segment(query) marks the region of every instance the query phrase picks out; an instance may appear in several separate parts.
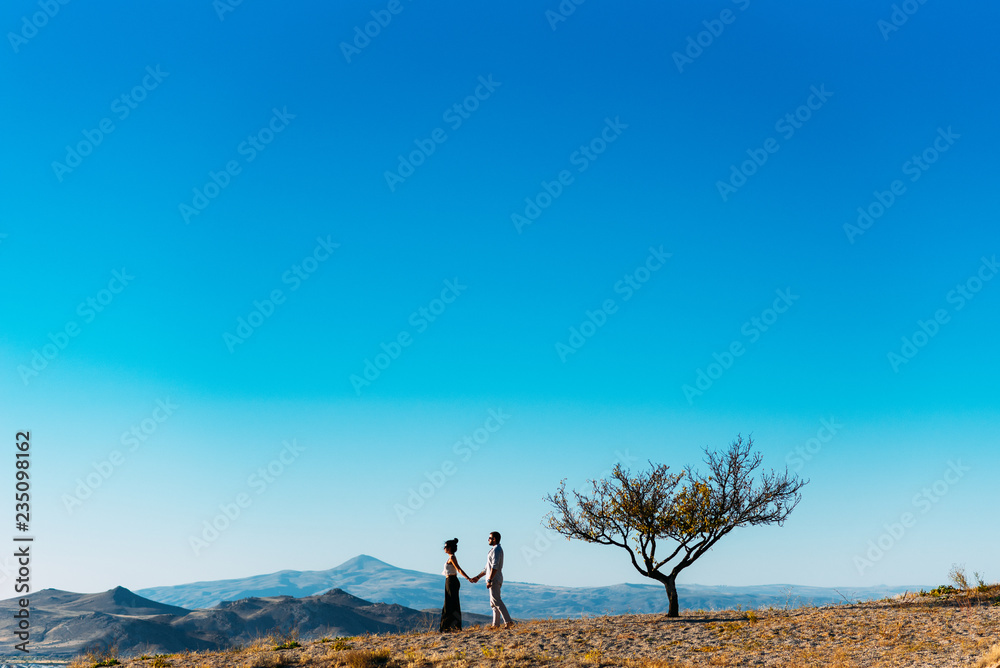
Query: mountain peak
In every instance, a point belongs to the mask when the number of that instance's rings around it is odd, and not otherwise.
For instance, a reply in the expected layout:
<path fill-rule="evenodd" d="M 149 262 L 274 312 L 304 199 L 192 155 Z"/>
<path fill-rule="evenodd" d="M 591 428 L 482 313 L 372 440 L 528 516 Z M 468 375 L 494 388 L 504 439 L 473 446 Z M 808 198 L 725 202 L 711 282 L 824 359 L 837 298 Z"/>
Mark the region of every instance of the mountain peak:
<path fill-rule="evenodd" d="M 117 602 L 131 602 L 133 598 L 141 598 L 123 586 L 117 586 L 102 592 L 96 593 L 89 596 L 105 598 L 113 600 Z"/>
<path fill-rule="evenodd" d="M 183 614 L 188 611 L 183 608 L 160 603 L 143 597 L 122 586 L 117 586 L 104 592 L 86 595 L 76 595 L 77 599 L 72 605 L 100 612 L 112 614 L 142 614 L 146 615 L 167 614 Z"/>
<path fill-rule="evenodd" d="M 365 554 L 361 554 L 344 562 L 332 570 L 341 571 L 376 571 L 394 568 L 393 566 L 374 557 Z"/>

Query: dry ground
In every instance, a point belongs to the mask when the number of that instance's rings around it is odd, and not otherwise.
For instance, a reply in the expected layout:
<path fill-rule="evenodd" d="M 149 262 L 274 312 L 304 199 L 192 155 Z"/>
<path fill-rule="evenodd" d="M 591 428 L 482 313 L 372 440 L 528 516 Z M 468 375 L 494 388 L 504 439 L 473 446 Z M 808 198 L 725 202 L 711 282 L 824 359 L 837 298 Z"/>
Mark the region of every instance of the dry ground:
<path fill-rule="evenodd" d="M 936 667 L 1000 668 L 1000 596 L 977 602 L 964 598 L 912 597 L 854 605 L 746 612 L 738 611 L 684 613 L 678 620 L 661 615 L 637 615 L 523 622 L 509 631 L 478 627 L 454 634 L 428 632 L 397 635 L 375 635 L 307 642 L 289 649 L 275 649 L 284 639 L 271 638 L 225 652 L 205 652 L 122 660 L 123 668 L 276 668 L 283 666 L 326 668 L 349 666 L 360 668 L 455 668 L 519 666 L 627 666 L 635 668 L 675 668 L 701 666 L 822 666 L 831 668 Z M 76 668 L 93 668 L 93 661 L 80 660 Z"/>

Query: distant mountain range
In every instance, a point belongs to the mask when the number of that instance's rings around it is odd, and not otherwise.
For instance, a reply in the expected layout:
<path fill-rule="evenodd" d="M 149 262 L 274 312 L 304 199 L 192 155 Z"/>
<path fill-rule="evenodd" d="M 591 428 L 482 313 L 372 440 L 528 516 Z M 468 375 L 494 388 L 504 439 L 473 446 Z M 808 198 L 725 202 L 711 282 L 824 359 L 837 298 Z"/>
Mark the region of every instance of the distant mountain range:
<path fill-rule="evenodd" d="M 285 571 L 245 578 L 144 589 L 135 593 L 121 587 L 93 595 L 48 589 L 31 594 L 31 652 L 49 657 L 70 656 L 89 649 L 117 646 L 122 654 L 157 653 L 228 648 L 272 633 L 296 630 L 303 639 L 375 633 L 393 633 L 437 628 L 443 596 L 443 576 L 398 568 L 364 554 L 326 571 Z M 663 588 L 657 585 L 622 584 L 605 587 L 557 587 L 506 581 L 503 595 L 513 616 L 520 619 L 666 612 L 667 602 Z M 677 586 L 682 610 L 775 607 L 797 607 L 886 597 L 919 587 L 881 587 L 843 590 L 785 585 L 746 587 Z M 483 584 L 462 587 L 463 616 L 467 626 L 488 621 L 488 598 Z M 17 598 L 0 601 L 0 637 L 13 638 Z"/>
<path fill-rule="evenodd" d="M 52 589 L 42 590 L 30 596 L 31 654 L 54 657 L 69 656 L 91 649 L 104 649 L 115 645 L 121 654 L 170 653 L 181 651 L 223 649 L 277 632 L 296 630 L 303 639 L 357 635 L 365 633 L 394 633 L 437 628 L 439 616 L 432 612 L 422 612 L 398 605 L 365 601 L 337 589 L 319 595 L 296 598 L 289 596 L 254 597 L 223 603 L 210 609 L 191 610 L 146 599 L 122 587 L 97 594 L 82 594 Z M 18 608 L 17 598 L 0 601 L 0 637 L 13 638 L 17 620 L 12 615 Z M 465 614 L 466 624 L 482 623 L 485 617 Z"/>
<path fill-rule="evenodd" d="M 336 587 L 365 600 L 397 604 L 419 610 L 439 610 L 443 600 L 443 576 L 398 568 L 367 555 L 360 555 L 332 569 L 321 571 L 284 571 L 245 578 L 141 589 L 137 592 L 148 599 L 186 608 L 209 608 L 225 600 L 281 595 L 311 596 Z M 557 618 L 589 615 L 667 612 L 667 599 L 662 585 L 622 584 L 603 587 L 561 587 L 504 581 L 504 598 L 512 615 L 518 618 Z M 778 584 L 745 587 L 677 585 L 681 610 L 714 610 L 735 608 L 796 607 L 882 598 L 921 587 L 876 587 L 839 589 Z M 472 585 L 463 581 L 461 595 L 463 611 L 487 615 L 491 613 L 484 584 Z"/>

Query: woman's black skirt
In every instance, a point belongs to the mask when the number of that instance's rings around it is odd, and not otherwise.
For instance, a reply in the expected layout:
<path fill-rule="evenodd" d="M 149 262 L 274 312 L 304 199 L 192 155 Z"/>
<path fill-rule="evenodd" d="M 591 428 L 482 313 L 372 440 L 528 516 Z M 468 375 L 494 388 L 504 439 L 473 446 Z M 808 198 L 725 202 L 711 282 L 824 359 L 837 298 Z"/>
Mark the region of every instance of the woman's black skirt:
<path fill-rule="evenodd" d="M 457 575 L 446 576 L 445 587 L 445 597 L 441 615 L 440 631 L 442 632 L 462 630 L 462 619 L 459 596 L 460 582 Z"/>

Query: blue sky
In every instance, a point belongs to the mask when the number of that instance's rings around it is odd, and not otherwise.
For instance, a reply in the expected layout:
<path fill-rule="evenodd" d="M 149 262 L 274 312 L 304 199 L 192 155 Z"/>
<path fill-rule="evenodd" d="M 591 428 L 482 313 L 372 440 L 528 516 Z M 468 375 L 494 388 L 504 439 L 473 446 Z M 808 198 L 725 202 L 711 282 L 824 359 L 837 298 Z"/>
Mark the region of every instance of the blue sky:
<path fill-rule="evenodd" d="M 786 526 L 736 531 L 682 576 L 689 583 L 741 585 L 786 582 L 814 585 L 939 584 L 955 562 L 1000 578 L 999 543 L 983 516 L 995 503 L 998 299 L 994 166 L 998 147 L 994 7 L 980 3 L 842 3 L 831 9 L 748 0 L 623 6 L 590 1 L 558 20 L 559 3 L 370 2 L 214 5 L 204 0 L 151 7 L 115 2 L 50 4 L 18 0 L 3 10 L 2 116 L 9 130 L 0 164 L 0 254 L 4 307 L 0 344 L 4 434 L 32 430 L 34 585 L 81 591 L 161 585 L 292 569 L 324 569 L 364 552 L 402 567 L 437 572 L 443 539 L 460 537 L 460 559 L 479 564 L 491 529 L 503 532 L 510 579 L 568 586 L 640 581 L 622 552 L 553 539 L 541 529 L 546 496 L 565 478 L 576 488 L 620 462 L 636 469 L 649 460 L 680 468 L 751 433 L 768 469 L 788 467 L 811 481 Z"/>

